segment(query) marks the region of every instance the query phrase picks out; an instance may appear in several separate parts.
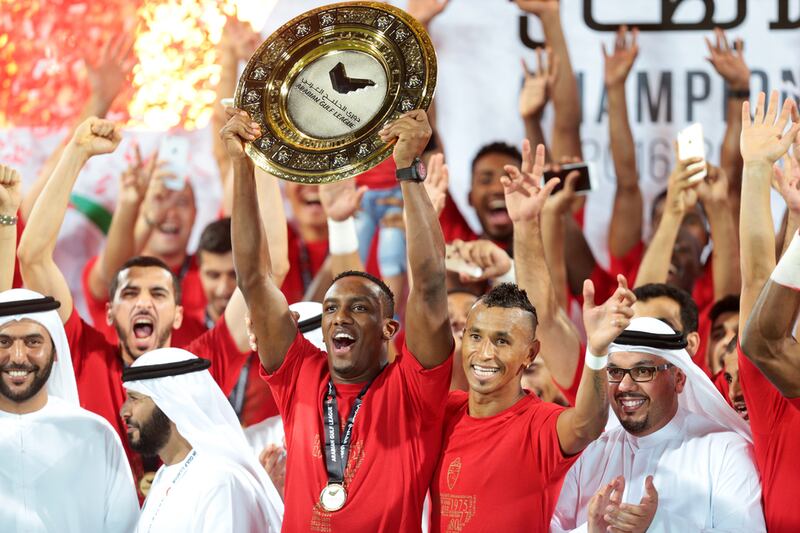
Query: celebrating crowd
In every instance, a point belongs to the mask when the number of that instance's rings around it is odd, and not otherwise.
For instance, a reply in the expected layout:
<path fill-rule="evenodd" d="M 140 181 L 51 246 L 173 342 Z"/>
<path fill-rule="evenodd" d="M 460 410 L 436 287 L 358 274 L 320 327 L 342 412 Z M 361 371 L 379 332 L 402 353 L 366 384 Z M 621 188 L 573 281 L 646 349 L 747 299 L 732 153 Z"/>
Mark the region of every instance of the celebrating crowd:
<path fill-rule="evenodd" d="M 794 336 L 800 301 L 800 115 L 794 100 L 750 92 L 742 40 L 731 42 L 720 29 L 707 42 L 710 62 L 726 83 L 727 115 L 718 168 L 700 158 L 676 158 L 664 192 L 654 200 L 648 228 L 624 86 L 639 52 L 636 29 L 622 28 L 603 52 L 610 146 L 616 179 L 606 268 L 594 257 L 585 236 L 584 198 L 575 192 L 580 175 L 565 165 L 582 161 L 578 91 L 556 0 L 515 0 L 520 9 L 541 19 L 546 45 L 524 72 L 518 116 L 498 120 L 523 120 L 526 134 L 517 147 L 497 142 L 482 147 L 474 157 L 468 199 L 481 227 L 475 234 L 450 196 L 449 172 L 443 154 L 448 141 L 435 132 L 435 109 L 408 111 L 379 131 L 382 140 L 393 145 L 392 158 L 353 179 L 317 186 L 281 182 L 255 166 L 244 148 L 264 133 L 245 110 L 217 105 L 213 119 L 214 151 L 222 186 L 218 218 L 203 229 L 196 252 L 188 250 L 197 211 L 191 175 L 174 175 L 163 154 L 139 152 L 119 179 L 118 198 L 104 244 L 84 268 L 80 287 L 70 286 L 53 254 L 76 180 L 89 159 L 116 151 L 125 133 L 105 116 L 132 65 L 124 36 L 111 43 L 88 73 L 94 89 L 83 116 L 23 196 L 18 171 L 0 164 L 0 496 L 0 530 L 14 532 L 391 532 L 572 531 L 625 533 L 715 531 L 792 533 L 800 530 L 800 512 L 793 506 L 800 484 L 800 408 L 800 350 Z M 233 95 L 240 61 L 247 60 L 260 39 L 247 25 L 230 18 L 219 46 L 219 97 Z M 408 11 L 426 25 L 448 5 L 446 0 L 410 0 Z M 777 189 L 788 207 L 776 236 L 770 202 L 771 188 Z M 554 113 L 552 131 L 545 135 L 540 120 L 548 105 Z M 89 316 L 81 316 L 72 300 L 81 293 Z"/>

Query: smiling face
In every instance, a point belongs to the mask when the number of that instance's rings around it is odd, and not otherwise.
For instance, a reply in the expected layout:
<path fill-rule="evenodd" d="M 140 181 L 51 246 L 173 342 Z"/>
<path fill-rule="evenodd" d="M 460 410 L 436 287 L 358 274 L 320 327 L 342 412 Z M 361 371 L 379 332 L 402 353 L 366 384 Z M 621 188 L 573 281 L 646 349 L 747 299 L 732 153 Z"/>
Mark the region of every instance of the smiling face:
<path fill-rule="evenodd" d="M 169 439 L 172 429 L 172 423 L 156 405 L 151 398 L 143 394 L 129 390 L 125 401 L 120 410 L 120 414 L 127 427 L 127 436 L 131 449 L 146 456 L 156 456 L 160 450 L 164 447 Z"/>
<path fill-rule="evenodd" d="M 333 283 L 323 301 L 322 330 L 332 376 L 341 383 L 356 383 L 366 381 L 374 375 L 387 359 L 387 344 L 397 330 L 399 324 L 389 316 L 380 287 L 368 279 L 358 276 L 346 276 Z"/>
<path fill-rule="evenodd" d="M 301 227 L 309 227 L 314 228 L 327 227 L 327 219 L 320 200 L 319 189 L 319 185 L 302 185 L 292 182 L 284 182 L 284 188 L 286 197 L 290 204 L 295 222 Z"/>
<path fill-rule="evenodd" d="M 520 379 L 524 370 L 533 360 L 540 345 L 535 339 L 535 328 L 532 314 L 519 308 L 490 307 L 479 301 L 471 310 L 468 317 L 461 348 L 463 368 L 472 392 L 488 395 L 509 393 L 520 390 Z"/>
<path fill-rule="evenodd" d="M 187 183 L 183 190 L 169 193 L 176 195 L 174 204 L 167 212 L 163 222 L 154 228 L 151 235 L 146 244 L 144 255 L 150 255 L 164 259 L 178 255 L 185 254 L 196 216 L 196 209 L 194 196 L 191 185 Z"/>
<path fill-rule="evenodd" d="M 618 383 L 609 383 L 609 395 L 611 407 L 622 425 L 628 432 L 639 437 L 651 434 L 665 426 L 674 416 L 678 407 L 678 394 L 683 390 L 686 375 L 674 366 L 656 373 L 652 381 L 640 383 L 634 382 L 629 373 Z M 640 366 L 663 366 L 668 361 L 655 355 L 631 352 L 618 352 L 610 355 L 608 368 L 632 368 Z"/>
<path fill-rule="evenodd" d="M 500 177 L 506 174 L 503 166 L 508 165 L 519 166 L 521 161 L 509 155 L 500 153 L 488 153 L 476 160 L 473 170 L 472 181 L 472 187 L 468 197 L 469 203 L 474 209 L 485 234 L 493 240 L 505 240 L 511 237 L 513 225 L 506 208 L 504 192 Z"/>
<path fill-rule="evenodd" d="M 46 394 L 45 386 L 50 375 L 54 359 L 55 350 L 49 333 L 43 325 L 29 319 L 23 319 L 19 321 L 11 321 L 0 326 L 0 395 L 15 403 L 25 402 L 40 394 Z"/>
<path fill-rule="evenodd" d="M 117 332 L 126 360 L 132 361 L 146 352 L 169 345 L 173 329 L 180 328 L 183 316 L 183 308 L 176 303 L 171 273 L 159 267 L 149 266 L 136 266 L 121 271 L 118 275 L 118 285 L 112 301 L 109 305 L 107 318 L 109 325 L 113 325 Z"/>
<path fill-rule="evenodd" d="M 733 407 L 744 420 L 749 421 L 749 415 L 739 378 L 738 354 L 734 344 L 729 351 L 727 345 L 723 353 L 724 369 L 724 376 L 729 385 L 728 390 L 728 399 Z"/>

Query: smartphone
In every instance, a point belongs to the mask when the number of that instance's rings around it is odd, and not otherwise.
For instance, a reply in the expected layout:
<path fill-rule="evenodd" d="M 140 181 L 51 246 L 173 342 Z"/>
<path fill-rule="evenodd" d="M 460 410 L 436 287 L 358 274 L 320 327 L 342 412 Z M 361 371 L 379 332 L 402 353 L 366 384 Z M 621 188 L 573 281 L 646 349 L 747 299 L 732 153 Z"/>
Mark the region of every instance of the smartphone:
<path fill-rule="evenodd" d="M 678 151 L 678 156 L 680 160 L 695 157 L 701 157 L 702 161 L 691 165 L 687 168 L 692 169 L 702 167 L 702 170 L 688 179 L 689 183 L 695 183 L 704 179 L 707 174 L 705 156 L 705 148 L 702 125 L 699 123 L 695 123 L 677 133 Z"/>
<path fill-rule="evenodd" d="M 555 187 L 553 193 L 562 190 L 565 184 L 565 177 L 574 171 L 578 171 L 579 175 L 575 183 L 575 193 L 579 195 L 585 195 L 596 188 L 594 178 L 595 174 L 590 169 L 590 164 L 584 163 L 565 164 L 561 166 L 561 170 L 557 172 L 552 170 L 546 171 L 543 176 L 543 184 L 554 178 L 560 178 L 561 182 Z"/>
<path fill-rule="evenodd" d="M 162 139 L 158 154 L 159 160 L 165 161 L 164 171 L 169 174 L 164 180 L 164 185 L 167 189 L 179 191 L 184 189 L 188 174 L 189 156 L 189 140 L 183 137 L 167 136 Z"/>
<path fill-rule="evenodd" d="M 454 251 L 451 245 L 446 245 L 445 254 L 445 262 L 446 270 L 459 273 L 462 273 L 474 278 L 478 278 L 483 274 L 483 270 L 478 266 L 466 261 L 458 254 Z"/>

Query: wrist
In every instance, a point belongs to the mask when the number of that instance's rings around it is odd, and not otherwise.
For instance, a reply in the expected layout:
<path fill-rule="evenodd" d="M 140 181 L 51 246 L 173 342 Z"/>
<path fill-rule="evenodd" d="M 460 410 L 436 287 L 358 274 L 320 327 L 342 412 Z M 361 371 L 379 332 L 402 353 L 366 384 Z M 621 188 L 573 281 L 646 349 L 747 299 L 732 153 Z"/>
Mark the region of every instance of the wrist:
<path fill-rule="evenodd" d="M 6 226 L 17 226 L 18 219 L 15 213 L 10 214 L 6 214 L 0 213 L 0 228 Z"/>
<path fill-rule="evenodd" d="M 343 255 L 358 252 L 358 237 L 353 216 L 341 221 L 337 221 L 331 218 L 327 218 L 328 234 L 328 241 L 329 253 L 332 255 Z"/>
<path fill-rule="evenodd" d="M 91 158 L 91 154 L 86 147 L 73 138 L 66 146 L 64 150 L 66 156 L 76 160 L 81 166 L 87 162 Z"/>
<path fill-rule="evenodd" d="M 605 369 L 608 361 L 608 353 L 609 345 L 599 346 L 593 346 L 588 342 L 585 355 L 585 365 L 591 369 L 597 371 Z"/>
<path fill-rule="evenodd" d="M 395 157 L 395 164 L 397 169 L 403 169 L 411 167 L 413 165 L 415 158 L 411 157 L 409 158 L 404 156 L 399 158 Z"/>

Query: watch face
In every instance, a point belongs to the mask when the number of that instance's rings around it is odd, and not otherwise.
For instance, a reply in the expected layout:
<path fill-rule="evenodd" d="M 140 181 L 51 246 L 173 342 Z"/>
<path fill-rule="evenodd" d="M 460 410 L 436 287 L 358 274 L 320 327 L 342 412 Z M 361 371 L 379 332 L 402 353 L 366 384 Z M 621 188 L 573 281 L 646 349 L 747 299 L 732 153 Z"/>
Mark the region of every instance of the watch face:
<path fill-rule="evenodd" d="M 421 160 L 418 160 L 416 164 L 416 168 L 419 178 L 424 180 L 427 176 L 427 170 L 424 164 Z"/>

